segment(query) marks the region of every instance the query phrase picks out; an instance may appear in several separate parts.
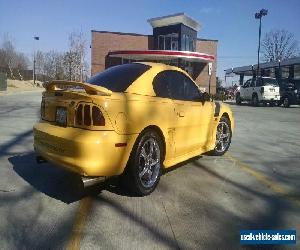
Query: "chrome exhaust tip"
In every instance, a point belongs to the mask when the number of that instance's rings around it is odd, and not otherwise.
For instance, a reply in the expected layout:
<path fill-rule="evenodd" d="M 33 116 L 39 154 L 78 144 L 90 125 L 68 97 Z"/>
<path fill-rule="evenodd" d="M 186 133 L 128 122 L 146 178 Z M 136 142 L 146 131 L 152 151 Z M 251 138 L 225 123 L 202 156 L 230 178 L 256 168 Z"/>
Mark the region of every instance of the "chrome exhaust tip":
<path fill-rule="evenodd" d="M 88 177 L 82 176 L 81 179 L 84 186 L 84 188 L 90 187 L 96 184 L 104 182 L 107 178 L 105 177 L 99 176 L 101 177 Z"/>

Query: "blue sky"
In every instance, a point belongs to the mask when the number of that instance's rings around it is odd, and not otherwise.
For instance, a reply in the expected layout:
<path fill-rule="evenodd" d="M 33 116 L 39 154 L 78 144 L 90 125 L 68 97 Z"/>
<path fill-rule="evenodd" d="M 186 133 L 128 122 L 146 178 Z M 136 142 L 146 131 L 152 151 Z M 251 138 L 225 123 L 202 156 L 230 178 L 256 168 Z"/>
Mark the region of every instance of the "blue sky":
<path fill-rule="evenodd" d="M 199 38 L 219 39 L 218 52 L 218 76 L 224 77 L 224 69 L 232 67 L 257 63 L 258 21 L 254 17 L 254 13 L 263 8 L 269 9 L 269 15 L 263 18 L 262 34 L 273 29 L 286 29 L 293 33 L 298 41 L 300 41 L 300 0 L 281 0 L 223 1 L 179 0 L 125 1 L 112 0 L 108 1 L 76 0 L 31 0 L 0 0 L 0 39 L 6 34 L 13 38 L 16 48 L 31 57 L 34 46 L 33 36 L 39 36 L 40 40 L 35 42 L 35 47 L 43 51 L 55 50 L 60 51 L 67 50 L 69 33 L 82 30 L 89 44 L 91 39 L 91 30 L 102 30 L 139 33 L 146 34 L 152 34 L 152 27 L 145 21 L 149 18 L 172 14 L 180 12 L 184 12 L 201 23 L 202 27 L 198 34 Z"/>

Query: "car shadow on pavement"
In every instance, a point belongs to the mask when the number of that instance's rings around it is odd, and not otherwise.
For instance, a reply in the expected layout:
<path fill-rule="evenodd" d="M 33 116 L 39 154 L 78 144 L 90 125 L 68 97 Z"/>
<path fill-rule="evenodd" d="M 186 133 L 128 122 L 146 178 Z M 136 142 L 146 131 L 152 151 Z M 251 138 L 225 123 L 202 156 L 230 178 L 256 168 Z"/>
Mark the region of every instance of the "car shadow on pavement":
<path fill-rule="evenodd" d="M 13 156 L 8 159 L 13 166 L 14 171 L 23 179 L 33 187 L 37 190 L 45 194 L 50 197 L 60 200 L 68 204 L 79 200 L 84 197 L 86 193 L 83 187 L 80 176 L 66 171 L 60 168 L 56 167 L 49 163 L 45 163 L 41 164 L 36 163 L 36 156 L 34 152 L 26 154 Z"/>
<path fill-rule="evenodd" d="M 72 173 L 61 168 L 57 167 L 50 163 L 46 163 L 38 164 L 36 161 L 36 154 L 33 152 L 26 154 L 13 156 L 8 159 L 13 166 L 13 170 L 24 180 L 37 190 L 48 196 L 68 204 L 78 201 L 87 196 L 97 196 L 104 190 L 123 196 L 133 197 L 137 196 L 133 194 L 128 190 L 120 185 L 119 178 L 115 177 L 109 179 L 103 183 L 97 184 L 93 186 L 84 188 L 81 178 L 79 175 Z"/>
<path fill-rule="evenodd" d="M 48 196 L 68 204 L 75 202 L 87 196 L 97 196 L 104 190 L 122 196 L 133 197 L 137 196 L 120 183 L 120 178 L 116 177 L 109 179 L 103 183 L 92 186 L 93 187 L 84 188 L 83 184 L 79 175 L 70 172 L 55 166 L 50 163 L 46 163 L 38 164 L 36 161 L 36 154 L 32 151 L 31 153 L 13 156 L 8 159 L 13 166 L 13 170 L 24 180 L 37 190 L 47 195 Z M 169 172 L 173 171 L 189 162 L 199 158 L 197 157 L 176 165 L 163 171 L 162 175 L 168 174 Z"/>
<path fill-rule="evenodd" d="M 123 183 L 123 186 L 120 181 L 120 178 L 116 177 L 109 179 L 105 184 L 104 189 L 112 193 L 114 193 L 118 195 L 130 197 L 139 197 L 133 193 L 128 189 L 126 187 Z M 182 166 L 199 159 L 203 156 L 197 156 L 185 161 L 163 170 L 162 172 L 162 176 L 165 175 L 166 175 L 170 172 L 174 171 Z"/>

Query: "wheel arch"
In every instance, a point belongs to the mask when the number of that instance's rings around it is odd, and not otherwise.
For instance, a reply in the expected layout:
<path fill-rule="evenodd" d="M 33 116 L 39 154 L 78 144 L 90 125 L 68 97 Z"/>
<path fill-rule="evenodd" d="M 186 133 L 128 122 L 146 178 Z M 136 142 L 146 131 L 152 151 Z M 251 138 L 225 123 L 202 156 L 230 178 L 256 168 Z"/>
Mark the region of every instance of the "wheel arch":
<path fill-rule="evenodd" d="M 231 119 L 230 118 L 229 114 L 226 112 L 222 113 L 222 115 L 220 117 L 220 118 L 225 117 L 227 118 L 230 124 L 231 133 L 233 130 L 233 123 Z"/>
<path fill-rule="evenodd" d="M 166 150 L 166 144 L 165 137 L 162 130 L 156 125 L 150 125 L 146 127 L 145 127 L 140 134 L 140 135 L 146 132 L 147 131 L 151 130 L 156 132 L 158 134 L 162 141 L 163 147 L 163 155 L 165 158 Z M 138 140 L 140 136 L 136 139 Z"/>
<path fill-rule="evenodd" d="M 125 167 L 124 166 L 123 172 L 125 172 L 128 168 L 128 164 L 132 155 L 133 152 L 138 142 L 143 134 L 148 131 L 154 131 L 158 134 L 161 139 L 163 146 L 163 157 L 165 157 L 166 151 L 166 144 L 165 137 L 162 130 L 156 125 L 148 125 L 141 131 L 135 140 L 132 147 L 131 147 L 127 160 Z"/>

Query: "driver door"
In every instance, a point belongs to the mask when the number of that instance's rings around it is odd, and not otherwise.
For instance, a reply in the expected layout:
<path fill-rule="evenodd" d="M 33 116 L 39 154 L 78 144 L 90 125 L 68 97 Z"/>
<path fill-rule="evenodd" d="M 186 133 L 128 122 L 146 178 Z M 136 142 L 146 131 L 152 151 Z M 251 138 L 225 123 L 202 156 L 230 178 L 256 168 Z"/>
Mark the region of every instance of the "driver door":
<path fill-rule="evenodd" d="M 212 112 L 212 103 L 208 102 L 201 103 L 200 98 L 200 94 L 197 86 L 189 77 L 182 73 L 177 71 L 168 71 L 169 84 L 170 88 L 170 94 L 174 104 L 175 120 L 174 119 L 175 133 L 175 147 L 176 157 L 196 150 L 205 145 L 208 140 L 211 122 Z"/>
<path fill-rule="evenodd" d="M 252 96 L 255 86 L 255 80 L 253 77 L 250 81 L 250 83 L 248 87 L 247 88 L 247 93 L 246 91 L 247 95 L 247 100 L 252 100 Z"/>
<path fill-rule="evenodd" d="M 248 80 L 241 86 L 240 91 L 240 96 L 243 100 L 247 100 L 248 92 L 248 88 L 250 84 L 250 81 L 252 80 Z"/>

